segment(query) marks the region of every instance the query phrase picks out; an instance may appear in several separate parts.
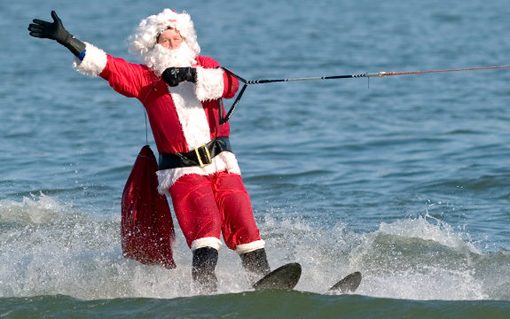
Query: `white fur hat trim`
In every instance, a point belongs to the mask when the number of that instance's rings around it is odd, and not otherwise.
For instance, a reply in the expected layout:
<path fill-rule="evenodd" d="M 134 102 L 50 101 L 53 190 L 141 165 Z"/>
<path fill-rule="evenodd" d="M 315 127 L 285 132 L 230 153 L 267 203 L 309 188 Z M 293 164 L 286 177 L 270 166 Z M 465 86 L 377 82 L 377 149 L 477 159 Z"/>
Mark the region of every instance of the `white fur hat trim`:
<path fill-rule="evenodd" d="M 179 31 L 184 40 L 193 52 L 197 55 L 200 53 L 200 48 L 197 41 L 197 38 L 193 23 L 189 14 L 185 12 L 179 13 L 169 9 L 164 9 L 161 13 L 147 17 L 141 21 L 135 34 L 130 37 L 131 44 L 130 47 L 130 52 L 137 55 L 141 56 L 149 50 L 154 47 L 157 41 L 157 37 L 164 31 L 169 28 L 173 28 Z"/>

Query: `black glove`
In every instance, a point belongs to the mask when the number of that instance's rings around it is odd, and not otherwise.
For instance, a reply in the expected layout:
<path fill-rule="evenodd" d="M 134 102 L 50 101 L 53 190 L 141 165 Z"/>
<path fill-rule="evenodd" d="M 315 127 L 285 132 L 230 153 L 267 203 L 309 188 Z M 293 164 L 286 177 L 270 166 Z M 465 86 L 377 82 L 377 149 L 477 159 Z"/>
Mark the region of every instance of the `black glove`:
<path fill-rule="evenodd" d="M 181 82 L 187 81 L 195 83 L 197 76 L 196 72 L 196 68 L 188 67 L 172 67 L 165 70 L 162 75 L 163 80 L 170 86 L 173 87 L 177 86 Z"/>
<path fill-rule="evenodd" d="M 53 12 L 52 10 L 51 15 L 53 19 L 53 23 L 37 19 L 34 19 L 32 24 L 29 24 L 28 30 L 30 31 L 30 35 L 34 37 L 42 38 L 46 38 L 54 40 L 66 47 L 76 56 L 80 56 L 85 48 L 85 44 L 77 39 L 64 28 L 62 22 L 54 10 Z"/>

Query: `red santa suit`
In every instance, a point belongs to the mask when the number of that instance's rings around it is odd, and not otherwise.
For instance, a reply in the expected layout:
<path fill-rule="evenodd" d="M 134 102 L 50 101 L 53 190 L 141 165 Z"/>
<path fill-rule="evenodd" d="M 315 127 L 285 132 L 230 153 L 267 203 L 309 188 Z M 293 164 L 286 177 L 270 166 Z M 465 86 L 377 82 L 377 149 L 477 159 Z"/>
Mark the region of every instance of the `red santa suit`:
<path fill-rule="evenodd" d="M 146 109 L 159 154 L 188 153 L 217 138 L 228 138 L 230 131 L 229 124 L 219 125 L 219 110 L 221 98 L 233 98 L 239 86 L 238 80 L 224 72 L 216 61 L 210 58 L 198 55 L 192 65 L 197 71 L 197 83 L 181 82 L 177 87 L 169 87 L 154 69 L 145 64 L 134 64 L 108 54 L 87 42 L 84 60 L 75 59 L 74 68 L 87 75 L 99 76 L 108 81 L 113 89 L 124 96 L 137 98 Z M 240 177 L 240 170 L 234 154 L 229 151 L 222 151 L 211 159 L 211 165 L 174 167 L 158 171 L 159 191 L 171 196 L 176 216 L 188 244 L 192 250 L 205 247 L 219 248 L 221 244 L 220 237 L 222 233 L 227 247 L 242 254 L 264 248 L 264 242 L 261 238 L 253 217 L 253 212 L 248 194 Z M 194 31 L 186 30 L 186 22 L 179 21 L 180 17 L 162 20 L 160 16 L 152 16 L 142 22 L 140 26 L 155 32 L 169 24 L 177 24 L 176 28 L 182 32 L 185 41 L 193 40 Z M 191 47 L 199 45 L 191 41 Z"/>

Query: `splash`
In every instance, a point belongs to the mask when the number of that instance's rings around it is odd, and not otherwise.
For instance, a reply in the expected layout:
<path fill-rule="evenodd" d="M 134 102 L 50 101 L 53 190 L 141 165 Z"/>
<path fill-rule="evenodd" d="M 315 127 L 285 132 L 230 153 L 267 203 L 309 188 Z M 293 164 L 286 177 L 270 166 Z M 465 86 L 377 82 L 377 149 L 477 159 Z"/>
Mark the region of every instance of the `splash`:
<path fill-rule="evenodd" d="M 24 196 L 21 202 L 18 202 L 10 200 L 0 200 L 0 223 L 5 224 L 13 223 L 20 224 L 42 224 L 50 221 L 61 215 L 64 209 L 56 200 L 41 193 L 39 196 L 33 194 L 29 197 Z"/>
<path fill-rule="evenodd" d="M 468 239 L 468 234 L 456 232 L 450 225 L 427 215 L 413 219 L 397 220 L 391 223 L 381 223 L 378 230 L 365 233 L 352 232 L 346 223 L 321 217 L 315 218 L 274 210 L 259 218 L 258 222 L 266 243 L 270 265 L 273 269 L 287 262 L 300 262 L 303 268 L 303 276 L 296 289 L 323 294 L 335 282 L 351 272 L 360 270 L 363 274 L 363 280 L 356 293 L 375 297 L 426 300 L 472 300 L 493 299 L 510 300 L 506 267 L 510 264 L 510 254 L 503 252 L 492 254 L 480 252 Z M 57 198 L 41 194 L 23 198 L 20 202 L 8 200 L 0 200 L 0 297 L 23 297 L 41 295 L 66 295 L 85 300 L 136 297 L 169 299 L 196 295 L 191 286 L 190 253 L 179 229 L 176 229 L 177 243 L 173 254 L 178 269 L 170 270 L 155 266 L 148 266 L 123 258 L 120 241 L 120 214 L 109 217 L 101 217 L 76 211 L 72 205 L 62 202 Z M 221 248 L 217 271 L 220 294 L 246 291 L 250 288 L 239 258 L 235 253 Z"/>
<path fill-rule="evenodd" d="M 482 254 L 473 244 L 463 239 L 466 235 L 459 233 L 455 233 L 450 225 L 427 215 L 414 219 L 398 220 L 392 223 L 381 223 L 378 231 L 362 235 L 363 239 L 361 245 L 353 252 L 351 262 L 358 265 L 364 269 L 366 285 L 362 288 L 364 293 L 371 296 L 422 300 L 438 299 L 445 300 L 463 300 L 484 299 L 489 298 L 484 288 L 484 279 L 477 275 L 477 266 Z"/>
<path fill-rule="evenodd" d="M 303 265 L 302 279 L 296 288 L 300 290 L 323 293 L 337 280 L 354 271 L 361 271 L 363 275 L 362 283 L 356 293 L 375 297 L 420 300 L 472 300 L 501 299 L 506 300 L 510 297 L 504 288 L 504 283 L 500 282 L 495 285 L 496 272 L 490 269 L 503 269 L 510 259 L 502 253 L 487 254 L 480 251 L 469 239 L 469 234 L 463 231 L 455 231 L 451 225 L 427 214 L 416 218 L 400 219 L 393 222 L 382 222 L 377 230 L 366 233 L 356 233 L 349 230 L 349 226 L 340 221 L 336 222 L 329 220 L 310 220 L 298 215 L 286 215 L 275 211 L 267 215 L 261 225 L 264 233 L 268 234 L 267 244 L 271 263 L 276 266 L 285 262 L 298 261 Z M 503 278 L 507 285 L 509 279 Z M 491 264 L 488 260 L 498 264 Z"/>

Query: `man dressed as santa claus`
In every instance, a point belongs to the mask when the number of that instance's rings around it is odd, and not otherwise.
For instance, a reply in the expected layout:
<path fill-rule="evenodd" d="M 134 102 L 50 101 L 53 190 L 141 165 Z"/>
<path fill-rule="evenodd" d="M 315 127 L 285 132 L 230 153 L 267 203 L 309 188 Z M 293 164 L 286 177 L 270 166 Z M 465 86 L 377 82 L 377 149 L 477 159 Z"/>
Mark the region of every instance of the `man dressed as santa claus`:
<path fill-rule="evenodd" d="M 239 86 L 237 79 L 224 71 L 215 60 L 199 55 L 200 51 L 192 20 L 188 14 L 167 10 L 142 20 L 136 32 L 131 38 L 130 52 L 139 55 L 145 64 L 134 64 L 108 54 L 91 44 L 82 42 L 67 32 L 56 13 L 52 12 L 53 23 L 36 19 L 29 26 L 30 36 L 52 39 L 66 47 L 76 56 L 74 68 L 84 74 L 100 77 L 108 81 L 113 89 L 124 96 L 137 98 L 146 109 L 160 157 L 158 174 L 159 192 L 170 196 L 179 225 L 193 254 L 192 263 L 192 276 L 195 283 L 205 291 L 215 291 L 217 284 L 215 272 L 222 235 L 227 248 L 237 251 L 251 279 L 255 280 L 270 272 L 263 241 L 256 225 L 250 200 L 241 178 L 238 164 L 229 142 L 229 123 L 219 125 L 220 118 L 221 98 L 233 98 Z"/>

